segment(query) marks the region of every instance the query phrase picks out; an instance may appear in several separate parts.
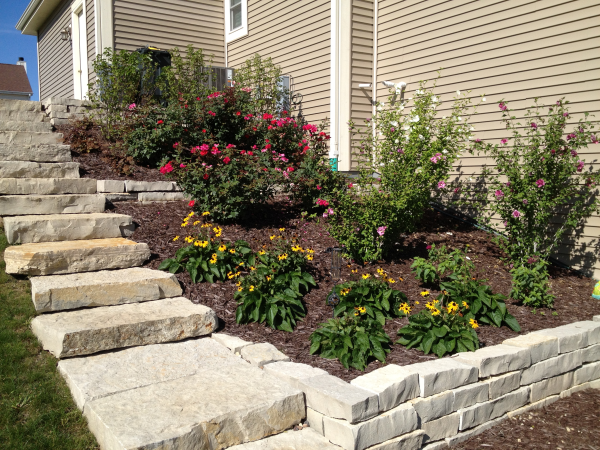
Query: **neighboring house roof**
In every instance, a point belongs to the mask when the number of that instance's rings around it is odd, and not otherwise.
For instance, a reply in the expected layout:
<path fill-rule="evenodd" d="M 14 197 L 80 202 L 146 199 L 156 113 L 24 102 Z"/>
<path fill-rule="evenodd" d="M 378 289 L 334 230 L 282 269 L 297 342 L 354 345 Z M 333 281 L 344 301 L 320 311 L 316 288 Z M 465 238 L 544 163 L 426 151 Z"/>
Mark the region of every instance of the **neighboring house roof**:
<path fill-rule="evenodd" d="M 23 93 L 31 95 L 33 92 L 24 67 L 20 65 L 4 64 L 0 63 L 0 91 L 19 93 Z"/>

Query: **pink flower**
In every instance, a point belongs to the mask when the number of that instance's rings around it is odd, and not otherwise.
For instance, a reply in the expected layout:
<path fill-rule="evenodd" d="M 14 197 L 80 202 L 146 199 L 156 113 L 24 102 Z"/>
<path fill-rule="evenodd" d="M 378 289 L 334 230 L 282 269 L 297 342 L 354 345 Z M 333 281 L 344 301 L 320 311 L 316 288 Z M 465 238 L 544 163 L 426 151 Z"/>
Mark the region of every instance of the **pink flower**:
<path fill-rule="evenodd" d="M 506 105 L 502 102 L 500 103 L 499 104 L 499 108 L 503 111 L 507 110 L 508 109 Z"/>
<path fill-rule="evenodd" d="M 537 129 L 537 124 L 535 123 L 531 123 L 531 127 L 535 129 Z"/>
<path fill-rule="evenodd" d="M 478 138 L 474 140 L 476 141 L 474 142 L 479 143 L 483 141 L 479 138 Z"/>
<path fill-rule="evenodd" d="M 585 162 L 581 160 L 578 160 L 577 168 L 577 172 L 581 172 L 583 170 Z"/>
<path fill-rule="evenodd" d="M 323 188 L 319 185 L 318 184 L 316 188 L 318 189 L 316 190 L 320 190 Z"/>
<path fill-rule="evenodd" d="M 353 187 L 353 183 L 349 183 L 351 184 L 348 184 L 348 188 L 352 189 Z"/>
<path fill-rule="evenodd" d="M 173 171 L 174 169 L 171 164 L 171 162 L 168 162 L 166 165 L 160 168 L 160 172 L 163 174 L 169 173 Z"/>
<path fill-rule="evenodd" d="M 136 104 L 135 103 L 131 103 L 133 104 L 128 105 L 128 108 L 130 111 L 136 108 Z"/>
<path fill-rule="evenodd" d="M 456 187 L 454 190 L 454 193 L 459 193 L 460 189 L 460 187 Z"/>
<path fill-rule="evenodd" d="M 273 118 L 274 117 L 270 114 L 267 113 L 263 114 L 262 118 L 265 120 L 269 120 Z"/>
<path fill-rule="evenodd" d="M 512 215 L 514 218 L 518 218 L 522 215 L 521 214 L 518 210 L 514 210 L 512 213 Z"/>
<path fill-rule="evenodd" d="M 526 199 L 524 199 L 523 202 L 523 204 L 528 204 L 528 200 Z"/>
<path fill-rule="evenodd" d="M 212 116 L 216 116 L 216 113 L 212 112 L 213 111 L 208 111 L 208 114 Z"/>
<path fill-rule="evenodd" d="M 507 144 L 508 140 L 507 142 L 507 139 L 502 139 L 501 142 L 501 144 Z"/>
<path fill-rule="evenodd" d="M 564 118 L 565 117 L 569 117 L 569 113 L 568 112 L 564 112 L 566 113 L 563 113 Z"/>
<path fill-rule="evenodd" d="M 536 182 L 536 184 L 538 188 L 542 188 L 546 184 L 544 180 L 542 179 L 538 179 Z"/>
<path fill-rule="evenodd" d="M 181 163 L 180 166 L 180 168 L 184 168 L 187 166 L 185 164 Z"/>
<path fill-rule="evenodd" d="M 206 172 L 203 176 L 203 179 L 206 180 L 209 178 L 208 172 L 207 174 Z"/>
<path fill-rule="evenodd" d="M 377 229 L 377 234 L 378 232 L 379 236 L 383 236 L 385 234 L 387 227 L 388 226 L 382 226 Z"/>
<path fill-rule="evenodd" d="M 311 124 L 307 124 L 302 127 L 303 130 L 308 131 L 312 133 L 317 133 L 318 129 L 316 125 Z"/>
<path fill-rule="evenodd" d="M 325 200 L 318 198 L 320 199 L 317 199 L 316 203 L 318 206 L 322 206 L 326 207 L 329 206 L 329 203 Z"/>
<path fill-rule="evenodd" d="M 572 150 L 571 149 L 571 154 L 573 157 L 577 156 L 578 153 L 576 152 L 578 151 Z"/>
<path fill-rule="evenodd" d="M 532 264 L 536 262 L 536 259 L 532 257 L 529 257 L 527 260 L 528 263 L 531 264 Z"/>
<path fill-rule="evenodd" d="M 177 143 L 177 142 L 173 144 L 173 148 L 176 149 L 178 147 L 179 143 Z"/>
<path fill-rule="evenodd" d="M 193 200 L 191 200 L 188 204 L 189 207 L 193 207 L 195 205 L 195 201 Z"/>
<path fill-rule="evenodd" d="M 502 190 L 497 190 L 495 191 L 495 195 L 498 199 L 502 199 L 504 196 L 505 195 Z"/>
<path fill-rule="evenodd" d="M 288 167 L 287 170 L 287 172 L 293 172 L 295 169 L 292 167 Z"/>
<path fill-rule="evenodd" d="M 426 248 L 426 250 L 429 250 L 433 247 L 431 245 L 427 245 Z"/>
<path fill-rule="evenodd" d="M 437 189 L 442 189 L 446 187 L 446 183 L 443 181 L 439 181 L 437 187 L 439 188 Z"/>
<path fill-rule="evenodd" d="M 230 160 L 231 161 L 229 157 L 225 157 L 223 160 L 224 164 L 229 164 Z"/>

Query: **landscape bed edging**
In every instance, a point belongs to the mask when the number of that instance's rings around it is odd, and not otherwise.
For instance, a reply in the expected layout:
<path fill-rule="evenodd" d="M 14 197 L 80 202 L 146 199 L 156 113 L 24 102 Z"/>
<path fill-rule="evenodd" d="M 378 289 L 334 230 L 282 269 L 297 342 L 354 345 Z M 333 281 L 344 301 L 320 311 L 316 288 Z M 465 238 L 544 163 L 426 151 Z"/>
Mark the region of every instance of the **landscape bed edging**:
<path fill-rule="evenodd" d="M 213 338 L 236 354 L 274 376 L 282 378 L 305 394 L 307 420 L 311 427 L 333 443 L 347 450 L 390 450 L 395 448 L 434 450 L 452 447 L 488 429 L 502 421 L 533 409 L 541 408 L 576 392 L 590 388 L 600 389 L 600 315 L 590 320 L 537 331 L 506 340 L 501 344 L 454 356 L 405 366 L 390 364 L 355 379 L 348 383 L 322 370 L 305 364 L 290 362 L 289 358 L 270 344 L 257 344 L 221 333 L 213 334 Z"/>
<path fill-rule="evenodd" d="M 153 182 L 128 180 L 97 180 L 97 192 L 105 196 L 107 203 L 126 201 L 138 201 L 144 204 L 156 202 L 175 201 L 188 200 L 190 199 L 174 181 L 157 181 Z"/>

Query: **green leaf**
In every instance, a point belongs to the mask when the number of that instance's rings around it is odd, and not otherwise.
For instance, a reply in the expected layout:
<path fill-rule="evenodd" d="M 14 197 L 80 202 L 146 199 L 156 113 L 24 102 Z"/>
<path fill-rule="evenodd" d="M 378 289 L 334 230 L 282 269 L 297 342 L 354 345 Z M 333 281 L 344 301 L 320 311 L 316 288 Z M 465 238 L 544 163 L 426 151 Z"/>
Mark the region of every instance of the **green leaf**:
<path fill-rule="evenodd" d="M 493 322 L 497 327 L 500 327 L 502 323 L 502 319 L 503 319 L 501 312 L 497 310 L 493 310 L 488 312 L 488 316 Z"/>
<path fill-rule="evenodd" d="M 508 313 L 504 316 L 504 323 L 506 323 L 512 330 L 516 332 L 520 332 L 521 328 L 518 323 L 515 317 Z"/>
<path fill-rule="evenodd" d="M 435 337 L 432 331 L 429 331 L 425 336 L 423 339 L 422 344 L 423 351 L 425 354 L 429 353 L 433 344 L 435 340 Z"/>
<path fill-rule="evenodd" d="M 433 331 L 434 335 L 440 338 L 442 338 L 446 335 L 448 330 L 446 328 L 442 327 L 434 327 L 432 331 Z"/>
<path fill-rule="evenodd" d="M 475 347 L 473 341 L 469 339 L 467 339 L 461 338 L 458 342 L 463 344 L 463 346 L 467 348 L 470 351 L 475 351 Z"/>
<path fill-rule="evenodd" d="M 174 261 L 173 259 L 166 259 L 159 265 L 158 270 L 167 270 Z"/>
<path fill-rule="evenodd" d="M 440 358 L 447 352 L 446 346 L 442 340 L 440 340 L 433 346 L 433 350 L 436 355 Z"/>
<path fill-rule="evenodd" d="M 456 346 L 456 339 L 451 339 L 445 342 L 445 344 L 446 348 L 449 353 L 453 352 Z"/>

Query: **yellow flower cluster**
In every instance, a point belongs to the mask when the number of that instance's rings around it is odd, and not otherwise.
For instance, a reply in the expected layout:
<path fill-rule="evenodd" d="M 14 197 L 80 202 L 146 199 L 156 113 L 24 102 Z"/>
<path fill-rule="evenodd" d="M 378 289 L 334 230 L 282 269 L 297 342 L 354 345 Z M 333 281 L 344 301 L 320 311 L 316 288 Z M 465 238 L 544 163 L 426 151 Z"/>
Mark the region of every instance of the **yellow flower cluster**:
<path fill-rule="evenodd" d="M 210 212 L 208 211 L 206 211 L 202 213 L 202 216 L 206 216 L 210 215 Z"/>
<path fill-rule="evenodd" d="M 222 233 L 222 228 L 220 227 L 214 227 L 213 230 L 215 234 L 215 237 L 220 237 Z"/>
<path fill-rule="evenodd" d="M 185 227 L 190 223 L 188 223 L 191 218 L 194 214 L 193 210 L 189 215 L 185 217 L 181 225 L 181 227 Z M 195 223 L 194 224 L 195 226 Z"/>
<path fill-rule="evenodd" d="M 219 251 L 224 252 L 227 248 L 225 244 L 221 244 L 218 248 Z"/>
<path fill-rule="evenodd" d="M 473 328 L 475 329 L 479 327 L 479 326 L 476 320 L 472 318 L 469 321 L 469 323 L 472 327 Z"/>
<path fill-rule="evenodd" d="M 367 279 L 370 278 L 371 275 L 369 274 L 363 274 L 362 277 L 363 279 Z"/>
<path fill-rule="evenodd" d="M 469 306 L 467 302 L 463 301 L 462 304 L 462 305 L 465 309 L 469 309 Z"/>
<path fill-rule="evenodd" d="M 291 251 L 298 252 L 304 253 L 305 251 L 301 246 L 297 245 L 296 245 L 290 248 L 293 250 Z"/>
<path fill-rule="evenodd" d="M 202 225 L 201 224 L 201 228 L 208 228 L 212 226 L 212 224 L 208 223 L 206 223 Z"/>
<path fill-rule="evenodd" d="M 351 290 L 350 288 L 344 288 L 346 289 L 341 289 L 340 291 L 340 295 L 345 296 L 352 291 Z"/>
<path fill-rule="evenodd" d="M 359 314 L 363 314 L 366 313 L 366 308 L 363 306 L 359 307 L 355 307 L 355 314 L 353 315 L 358 316 Z"/>
<path fill-rule="evenodd" d="M 426 297 L 430 295 L 430 292 L 428 291 L 423 291 L 419 294 L 423 297 Z"/>
<path fill-rule="evenodd" d="M 453 301 L 448 304 L 447 309 L 448 313 L 453 314 L 457 312 L 459 307 L 458 304 Z"/>
<path fill-rule="evenodd" d="M 216 264 L 218 259 L 217 254 L 215 253 L 213 253 L 210 261 L 208 261 L 212 264 Z"/>
<path fill-rule="evenodd" d="M 227 275 L 229 280 L 237 277 L 241 274 L 238 272 L 234 273 L 230 271 Z M 241 283 L 237 283 L 238 287 L 240 284 Z"/>
<path fill-rule="evenodd" d="M 177 241 L 179 238 L 179 236 L 176 236 L 173 240 L 173 241 Z"/>
<path fill-rule="evenodd" d="M 399 310 L 400 311 L 407 315 L 410 314 L 411 308 L 408 304 L 408 303 L 405 302 L 400 305 Z"/>
<path fill-rule="evenodd" d="M 207 247 L 209 242 L 205 240 L 203 241 L 196 240 L 194 243 L 194 246 L 198 246 L 203 248 Z"/>
<path fill-rule="evenodd" d="M 278 256 L 278 260 L 280 261 L 284 260 L 288 258 L 288 254 L 287 253 L 283 253 L 285 254 L 282 254 Z"/>

